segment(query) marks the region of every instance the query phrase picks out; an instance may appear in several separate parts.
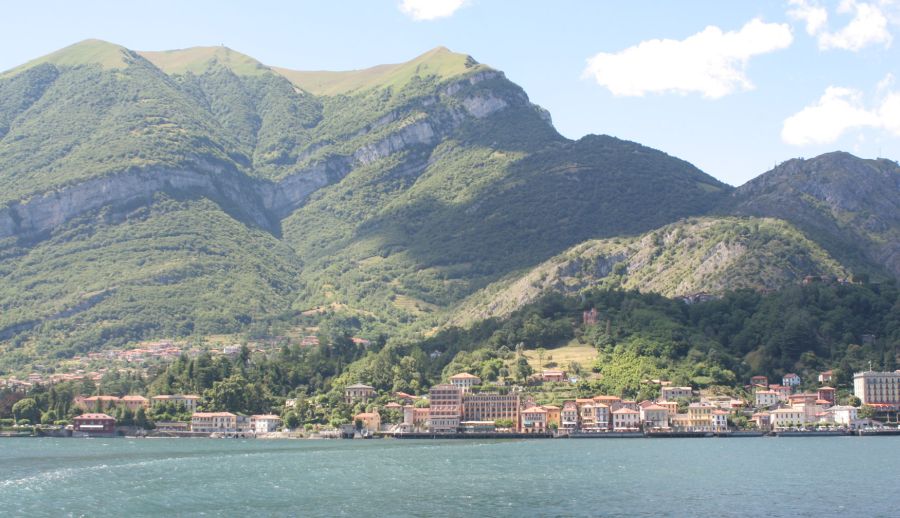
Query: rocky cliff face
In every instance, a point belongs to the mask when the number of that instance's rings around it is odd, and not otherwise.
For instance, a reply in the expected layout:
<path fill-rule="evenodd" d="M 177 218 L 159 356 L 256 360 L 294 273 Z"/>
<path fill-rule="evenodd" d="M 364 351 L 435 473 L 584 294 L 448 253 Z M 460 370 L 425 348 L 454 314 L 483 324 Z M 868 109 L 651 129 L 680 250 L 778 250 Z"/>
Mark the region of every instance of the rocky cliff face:
<path fill-rule="evenodd" d="M 900 167 L 894 162 L 885 159 L 863 160 L 847 153 L 837 152 L 823 155 L 809 160 L 797 159 L 788 161 L 737 189 L 732 195 L 733 211 L 739 214 L 778 217 L 793 223 L 824 245 L 835 257 L 852 266 L 855 271 L 900 277 Z"/>
<path fill-rule="evenodd" d="M 467 93 L 464 87 L 475 85 L 486 79 L 502 79 L 502 73 L 484 72 L 447 85 L 441 92 L 462 108 L 434 102 L 422 103 L 430 107 L 422 119 L 400 127 L 379 139 L 364 144 L 348 155 L 330 155 L 294 172 L 277 182 L 254 178 L 238 171 L 231 164 L 215 164 L 201 159 L 191 167 L 133 169 L 65 186 L 0 208 L 0 239 L 16 236 L 34 236 L 52 229 L 79 215 L 110 205 L 126 205 L 143 200 L 149 202 L 155 192 L 176 191 L 205 197 L 220 203 L 226 211 L 238 214 L 261 228 L 277 233 L 280 221 L 302 205 L 309 196 L 319 189 L 339 181 L 356 167 L 369 165 L 415 146 L 433 146 L 449 135 L 469 118 L 484 118 L 513 104 L 528 105 L 528 99 L 521 90 L 510 100 L 484 92 Z M 362 137 L 403 117 L 403 113 L 391 112 L 368 127 Z M 323 143 L 310 146 L 312 152 Z"/>

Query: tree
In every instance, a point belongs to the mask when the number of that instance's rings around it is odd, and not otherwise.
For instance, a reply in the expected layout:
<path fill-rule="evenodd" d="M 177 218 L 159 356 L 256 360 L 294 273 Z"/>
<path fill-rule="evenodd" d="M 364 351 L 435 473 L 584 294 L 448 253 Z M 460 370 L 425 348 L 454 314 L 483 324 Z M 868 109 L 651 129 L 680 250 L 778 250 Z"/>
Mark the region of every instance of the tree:
<path fill-rule="evenodd" d="M 858 412 L 858 416 L 863 419 L 873 419 L 876 415 L 876 409 L 869 405 L 863 405 Z"/>
<path fill-rule="evenodd" d="M 33 398 L 24 398 L 13 405 L 12 410 L 14 418 L 17 422 L 23 420 L 27 420 L 31 424 L 35 424 L 39 422 L 41 417 L 39 409 L 36 402 Z"/>
<path fill-rule="evenodd" d="M 134 425 L 142 429 L 151 429 L 155 428 L 154 424 L 149 420 L 143 407 L 139 407 L 135 414 L 134 421 Z"/>
<path fill-rule="evenodd" d="M 533 370 L 524 356 L 522 356 L 517 360 L 516 369 L 516 377 L 523 383 L 533 374 Z"/>
<path fill-rule="evenodd" d="M 284 415 L 284 426 L 290 430 L 294 430 L 301 424 L 299 416 L 294 412 L 289 412 Z"/>
<path fill-rule="evenodd" d="M 58 419 L 56 412 L 52 409 L 51 409 L 41 414 L 41 424 L 49 425 L 55 423 Z"/>
<path fill-rule="evenodd" d="M 546 354 L 546 349 L 542 347 L 536 348 L 536 352 L 538 356 L 539 362 L 539 367 L 543 368 L 544 364 L 544 357 Z"/>

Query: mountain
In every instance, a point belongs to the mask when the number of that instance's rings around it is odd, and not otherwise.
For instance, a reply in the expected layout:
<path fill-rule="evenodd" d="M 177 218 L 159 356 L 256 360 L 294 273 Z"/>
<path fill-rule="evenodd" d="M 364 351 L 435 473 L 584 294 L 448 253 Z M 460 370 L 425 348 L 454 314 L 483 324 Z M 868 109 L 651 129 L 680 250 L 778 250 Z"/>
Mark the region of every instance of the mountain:
<path fill-rule="evenodd" d="M 778 217 L 789 221 L 819 243 L 836 258 L 855 272 L 870 274 L 874 278 L 900 278 L 900 168 L 896 162 L 885 159 L 865 160 L 843 152 L 834 152 L 807 160 L 799 159 L 789 160 L 735 190 L 727 203 L 732 214 Z"/>
<path fill-rule="evenodd" d="M 892 207 L 889 162 L 865 166 L 882 190 L 877 219 L 851 208 L 870 192 L 848 190 L 828 226 L 819 224 L 808 198 L 824 177 L 812 173 L 808 184 L 784 183 L 806 198 L 779 202 L 775 192 L 750 185 L 734 190 L 684 161 L 633 142 L 593 134 L 573 142 L 557 133 L 548 114 L 500 71 L 440 46 L 405 63 L 341 72 L 304 72 L 272 67 L 224 46 L 157 52 L 136 51 L 90 39 L 0 74 L 0 357 L 0 371 L 143 339 L 237 333 L 247 336 L 282 335 L 323 324 L 402 339 L 440 327 L 473 294 L 498 281 L 513 279 L 573 247 L 594 258 L 623 252 L 630 274 L 624 285 L 674 294 L 693 289 L 716 290 L 744 286 L 771 288 L 805 273 L 837 274 L 847 265 L 893 271 L 890 238 L 896 230 L 896 214 L 881 214 Z M 687 274 L 708 250 L 698 240 L 668 238 L 681 225 L 683 233 L 709 233 L 733 261 L 716 263 L 733 273 Z M 659 258 L 640 266 L 649 234 L 663 240 Z M 721 219 L 732 214 L 775 217 L 791 222 Z M 829 174 L 854 176 L 837 164 Z M 667 273 L 656 280 L 650 267 Z M 585 276 L 584 286 L 603 279 Z M 689 220 L 715 213 L 718 219 Z M 745 229 L 729 235 L 732 224 Z"/>
<path fill-rule="evenodd" d="M 801 282 L 805 277 L 846 278 L 848 274 L 843 267 L 818 245 L 785 221 L 766 218 L 728 218 L 690 218 L 635 237 L 620 237 L 586 241 L 546 261 L 524 274 L 500 281 L 469 297 L 451 323 L 464 324 L 487 318 L 503 317 L 548 293 L 577 294 L 592 288 L 636 290 L 655 293 L 674 298 L 702 294 L 720 296 L 731 290 L 744 289 L 770 291 Z"/>

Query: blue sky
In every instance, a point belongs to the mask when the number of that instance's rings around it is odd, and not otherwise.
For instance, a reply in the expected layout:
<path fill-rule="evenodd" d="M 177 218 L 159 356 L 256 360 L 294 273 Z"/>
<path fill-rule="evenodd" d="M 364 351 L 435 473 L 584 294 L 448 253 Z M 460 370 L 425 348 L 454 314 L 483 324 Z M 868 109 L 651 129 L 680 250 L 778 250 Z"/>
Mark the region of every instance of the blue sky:
<path fill-rule="evenodd" d="M 691 162 L 725 182 L 738 185 L 792 157 L 809 157 L 840 148 L 863 157 L 900 158 L 900 41 L 900 0 L 796 0 L 745 2 L 701 1 L 606 1 L 394 0 L 255 2 L 149 1 L 16 2 L 5 6 L 0 26 L 0 69 L 6 69 L 86 38 L 100 38 L 138 50 L 157 50 L 223 44 L 268 64 L 297 69 L 351 69 L 404 61 L 441 44 L 503 71 L 526 90 L 534 102 L 548 108 L 559 131 L 573 140 L 589 133 L 608 134 L 649 145 Z"/>

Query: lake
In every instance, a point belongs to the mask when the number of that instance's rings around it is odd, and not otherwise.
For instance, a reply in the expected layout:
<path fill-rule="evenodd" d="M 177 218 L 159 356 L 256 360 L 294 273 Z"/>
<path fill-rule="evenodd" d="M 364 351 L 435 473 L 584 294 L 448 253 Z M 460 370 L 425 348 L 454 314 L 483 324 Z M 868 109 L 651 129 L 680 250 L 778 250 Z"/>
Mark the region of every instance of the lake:
<path fill-rule="evenodd" d="M 743 516 L 900 516 L 900 437 L 823 437 L 813 438 L 622 439 L 485 441 L 451 440 L 290 441 L 190 439 L 0 439 L 0 516 L 202 515 L 213 516 Z"/>

